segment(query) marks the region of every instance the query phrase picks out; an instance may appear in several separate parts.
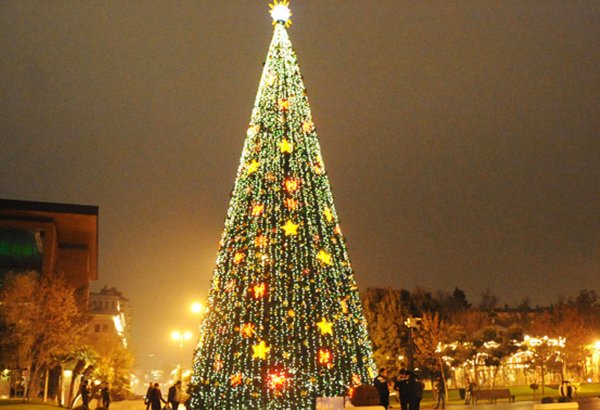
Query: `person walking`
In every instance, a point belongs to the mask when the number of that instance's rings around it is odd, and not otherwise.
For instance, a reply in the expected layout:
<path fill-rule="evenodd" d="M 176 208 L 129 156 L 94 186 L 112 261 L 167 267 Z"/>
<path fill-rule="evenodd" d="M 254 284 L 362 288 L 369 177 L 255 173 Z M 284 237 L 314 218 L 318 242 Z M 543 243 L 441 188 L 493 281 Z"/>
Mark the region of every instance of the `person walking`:
<path fill-rule="evenodd" d="M 178 410 L 179 404 L 181 400 L 182 395 L 181 392 L 181 387 L 182 383 L 179 379 L 174 385 L 169 388 L 168 393 L 168 397 L 167 399 L 171 406 L 172 410 Z"/>
<path fill-rule="evenodd" d="M 83 380 L 82 384 L 80 388 L 80 392 L 82 403 L 82 405 L 83 409 L 88 410 L 89 408 L 89 404 L 91 396 L 91 392 L 88 380 Z"/>
<path fill-rule="evenodd" d="M 105 382 L 100 392 L 102 407 L 107 410 L 109 409 L 110 402 L 111 402 L 109 385 L 108 382 Z"/>
<path fill-rule="evenodd" d="M 167 401 L 163 399 L 161 391 L 159 385 L 159 383 L 155 383 L 151 392 L 150 391 L 150 396 L 149 400 L 151 408 L 151 410 L 161 410 L 161 403 L 167 404 Z"/>
<path fill-rule="evenodd" d="M 385 368 L 381 368 L 378 375 L 374 380 L 374 384 L 377 389 L 379 393 L 380 399 L 380 404 L 387 410 L 389 406 L 389 389 L 387 379 L 386 377 L 387 371 Z"/>
<path fill-rule="evenodd" d="M 144 403 L 145 405 L 146 403 L 146 410 L 149 410 L 151 404 L 150 399 L 150 397 L 154 388 L 153 384 L 154 383 L 150 382 L 145 396 Z"/>
<path fill-rule="evenodd" d="M 474 389 L 475 385 L 473 382 L 472 383 L 468 377 L 467 376 L 465 383 L 465 404 L 470 404 L 472 399 Z"/>
<path fill-rule="evenodd" d="M 437 390 L 437 403 L 434 409 L 445 409 L 445 398 L 446 394 L 445 389 L 445 384 L 443 378 L 444 377 L 438 376 L 437 378 L 437 382 L 436 386 Z"/>

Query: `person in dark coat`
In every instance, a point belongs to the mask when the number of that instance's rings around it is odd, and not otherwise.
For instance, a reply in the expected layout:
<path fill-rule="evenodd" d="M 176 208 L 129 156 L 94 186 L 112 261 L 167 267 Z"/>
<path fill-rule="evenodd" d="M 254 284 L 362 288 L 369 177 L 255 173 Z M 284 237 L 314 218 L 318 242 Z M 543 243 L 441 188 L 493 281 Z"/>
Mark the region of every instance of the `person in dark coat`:
<path fill-rule="evenodd" d="M 149 401 L 152 410 L 161 410 L 161 403 L 167 404 L 167 401 L 163 399 L 161 391 L 158 383 L 155 383 L 151 392 L 150 393 Z"/>
<path fill-rule="evenodd" d="M 102 405 L 103 408 L 108 409 L 111 401 L 110 397 L 110 393 L 109 386 L 108 382 L 105 382 L 100 392 L 101 401 Z"/>
<path fill-rule="evenodd" d="M 385 368 L 381 368 L 378 375 L 374 380 L 374 384 L 378 391 L 380 396 L 380 404 L 387 410 L 389 406 L 389 389 L 386 377 L 387 371 Z"/>
<path fill-rule="evenodd" d="M 394 390 L 396 390 L 398 395 L 402 410 L 408 410 L 409 399 L 408 382 L 408 376 L 409 372 L 404 369 L 400 369 L 400 375 L 398 379 L 394 385 Z"/>
<path fill-rule="evenodd" d="M 145 396 L 144 403 L 145 405 L 146 403 L 146 410 L 149 410 L 150 404 L 151 404 L 150 399 L 150 397 L 154 388 L 153 384 L 154 383 L 150 382 Z"/>
<path fill-rule="evenodd" d="M 418 379 L 417 375 L 413 372 L 409 372 L 408 377 L 407 384 L 408 408 L 410 410 L 420 410 L 420 403 L 422 399 L 423 395 L 424 387 L 424 383 Z"/>
<path fill-rule="evenodd" d="M 446 394 L 445 385 L 443 377 L 439 376 L 437 378 L 437 383 L 436 387 L 437 393 L 437 403 L 434 409 L 437 409 L 441 407 L 441 409 L 445 409 L 445 400 Z"/>
<path fill-rule="evenodd" d="M 88 380 L 84 380 L 80 388 L 80 393 L 82 401 L 82 405 L 85 410 L 89 409 L 89 404 L 91 396 L 91 392 Z"/>
<path fill-rule="evenodd" d="M 178 407 L 181 400 L 181 385 L 182 383 L 179 379 L 174 385 L 169 388 L 168 393 L 168 397 L 167 399 L 171 406 L 172 410 L 178 410 Z"/>

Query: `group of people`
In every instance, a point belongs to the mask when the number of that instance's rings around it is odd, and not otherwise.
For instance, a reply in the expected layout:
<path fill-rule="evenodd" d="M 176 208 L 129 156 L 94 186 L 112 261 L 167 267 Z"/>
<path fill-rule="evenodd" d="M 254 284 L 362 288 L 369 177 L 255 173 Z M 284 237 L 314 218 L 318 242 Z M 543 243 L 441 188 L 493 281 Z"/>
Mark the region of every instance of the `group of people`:
<path fill-rule="evenodd" d="M 402 369 L 398 378 L 394 384 L 393 388 L 398 394 L 402 410 L 419 410 L 424 388 L 424 384 L 418 378 L 416 373 Z M 388 409 L 390 404 L 390 394 L 387 376 L 387 369 L 381 368 L 378 375 L 374 380 L 374 384 L 379 393 L 381 405 Z"/>
<path fill-rule="evenodd" d="M 79 392 L 81 397 L 83 410 L 84 409 L 88 410 L 89 408 L 90 401 L 94 399 L 95 397 L 94 393 L 90 384 L 88 380 L 83 380 Z M 103 382 L 99 390 L 99 396 L 97 397 L 98 401 L 102 408 L 108 410 L 111 402 L 109 385 L 108 382 Z"/>
<path fill-rule="evenodd" d="M 160 383 L 149 383 L 145 398 L 146 410 L 161 410 L 162 404 L 168 405 L 171 410 L 178 410 L 179 405 L 183 397 L 181 388 L 182 384 L 182 381 L 178 381 L 168 389 L 167 401 L 163 399 L 159 384 Z"/>

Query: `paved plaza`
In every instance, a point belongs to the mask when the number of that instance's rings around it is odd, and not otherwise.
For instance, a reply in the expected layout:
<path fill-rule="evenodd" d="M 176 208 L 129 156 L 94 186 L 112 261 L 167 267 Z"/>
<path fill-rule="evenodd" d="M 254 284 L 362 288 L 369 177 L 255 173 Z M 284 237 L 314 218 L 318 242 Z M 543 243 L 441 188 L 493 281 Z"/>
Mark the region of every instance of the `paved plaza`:
<path fill-rule="evenodd" d="M 446 410 L 532 410 L 534 401 L 518 401 L 514 403 L 503 401 L 498 401 L 496 404 L 483 402 L 476 405 L 452 404 L 446 406 Z M 116 402 L 111 405 L 111 410 L 146 410 L 142 400 L 138 401 L 132 401 Z M 600 410 L 600 398 L 596 397 L 591 398 L 577 399 L 580 410 Z M 424 410 L 432 410 L 434 405 L 427 404 L 421 407 Z M 397 409 L 401 408 L 397 403 L 392 403 L 392 408 Z M 183 410 L 182 406 L 178 407 Z M 228 410 L 226 409 L 219 409 L 222 410 Z"/>

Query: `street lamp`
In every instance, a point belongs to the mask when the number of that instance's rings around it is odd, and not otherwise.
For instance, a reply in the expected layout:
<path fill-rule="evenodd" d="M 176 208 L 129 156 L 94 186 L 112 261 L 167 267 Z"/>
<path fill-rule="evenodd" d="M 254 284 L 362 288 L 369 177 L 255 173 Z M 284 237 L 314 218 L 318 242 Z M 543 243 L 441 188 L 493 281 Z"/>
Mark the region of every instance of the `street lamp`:
<path fill-rule="evenodd" d="M 182 377 L 182 371 L 183 351 L 183 345 L 185 340 L 190 340 L 192 337 L 192 333 L 189 331 L 181 332 L 177 331 L 173 331 L 171 335 L 172 340 L 179 342 L 180 351 L 178 368 L 177 373 L 179 381 Z"/>
<path fill-rule="evenodd" d="M 408 316 L 403 324 L 409 328 L 409 335 L 408 358 L 408 366 L 410 371 L 414 371 L 414 343 L 412 333 L 413 329 L 419 329 L 420 327 L 421 318 L 416 317 Z"/>
<path fill-rule="evenodd" d="M 196 314 L 200 313 L 203 309 L 203 305 L 199 302 L 193 302 L 191 305 L 191 311 Z"/>

